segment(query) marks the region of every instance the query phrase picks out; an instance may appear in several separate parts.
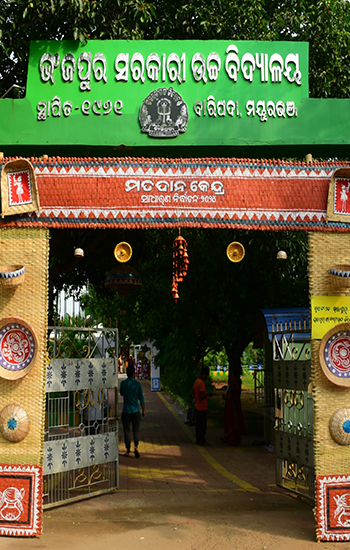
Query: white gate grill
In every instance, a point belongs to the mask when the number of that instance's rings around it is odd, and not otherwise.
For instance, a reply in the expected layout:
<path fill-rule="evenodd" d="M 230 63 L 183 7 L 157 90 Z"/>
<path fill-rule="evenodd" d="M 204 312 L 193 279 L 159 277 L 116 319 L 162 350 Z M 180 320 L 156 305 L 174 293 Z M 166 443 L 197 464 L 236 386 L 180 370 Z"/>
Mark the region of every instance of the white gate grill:
<path fill-rule="evenodd" d="M 117 366 L 118 348 L 118 330 L 74 327 L 50 327 L 49 350 L 49 361 L 47 365 L 46 386 L 46 403 L 44 445 L 44 508 L 48 508 L 56 505 L 110 491 L 118 487 L 119 482 L 118 469 L 118 394 L 118 370 Z"/>

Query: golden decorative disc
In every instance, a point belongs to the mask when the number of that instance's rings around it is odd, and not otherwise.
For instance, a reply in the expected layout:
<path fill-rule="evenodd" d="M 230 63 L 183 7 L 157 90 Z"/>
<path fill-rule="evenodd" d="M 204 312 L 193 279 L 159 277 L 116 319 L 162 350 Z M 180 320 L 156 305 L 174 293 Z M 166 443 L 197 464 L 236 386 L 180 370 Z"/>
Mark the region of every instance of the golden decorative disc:
<path fill-rule="evenodd" d="M 128 243 L 124 242 L 120 242 L 116 246 L 114 250 L 114 255 L 117 261 L 123 263 L 127 262 L 131 257 L 132 255 L 132 249 L 130 245 Z"/>
<path fill-rule="evenodd" d="M 244 257 L 245 253 L 245 250 L 242 244 L 238 242 L 233 242 L 228 245 L 227 250 L 227 256 L 229 260 L 236 263 L 241 261 Z"/>

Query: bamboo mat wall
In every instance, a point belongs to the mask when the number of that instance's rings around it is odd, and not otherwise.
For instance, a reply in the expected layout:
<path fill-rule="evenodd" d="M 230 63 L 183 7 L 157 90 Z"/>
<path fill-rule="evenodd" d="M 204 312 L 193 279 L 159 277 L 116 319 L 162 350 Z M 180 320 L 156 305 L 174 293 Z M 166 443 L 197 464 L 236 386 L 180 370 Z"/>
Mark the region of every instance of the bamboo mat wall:
<path fill-rule="evenodd" d="M 344 407 L 350 407 L 350 388 L 341 387 L 332 383 L 323 373 L 319 359 L 320 340 L 311 340 L 312 354 L 312 370 L 314 413 L 314 436 L 315 470 L 316 476 L 323 475 L 336 475 L 349 474 L 349 447 L 337 444 L 331 436 L 329 429 L 329 421 L 334 412 Z M 350 264 L 350 233 L 340 234 L 309 233 L 309 287 L 311 296 L 350 296 L 350 290 L 345 290 L 335 286 L 329 273 L 329 266 L 336 264 Z"/>
<path fill-rule="evenodd" d="M 2 229 L 0 231 L 0 265 L 25 265 L 25 280 L 20 286 L 13 288 L 0 286 L 0 319 L 7 317 L 17 317 L 30 324 L 36 334 L 38 341 L 38 352 L 34 366 L 25 377 L 15 380 L 7 380 L 0 377 L 0 410 L 10 404 L 16 404 L 24 408 L 29 417 L 30 425 L 29 433 L 23 440 L 16 442 L 9 441 L 0 435 L 0 464 L 42 464 L 43 449 L 45 394 L 46 344 L 48 292 L 48 268 L 49 234 L 47 229 L 18 228 L 10 229 Z"/>

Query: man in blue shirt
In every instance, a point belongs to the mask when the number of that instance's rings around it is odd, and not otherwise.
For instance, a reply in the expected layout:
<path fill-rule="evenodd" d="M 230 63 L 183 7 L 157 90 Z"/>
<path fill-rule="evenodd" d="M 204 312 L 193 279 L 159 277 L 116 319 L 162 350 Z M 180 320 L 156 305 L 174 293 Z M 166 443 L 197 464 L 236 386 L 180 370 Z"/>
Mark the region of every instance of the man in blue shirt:
<path fill-rule="evenodd" d="M 131 430 L 133 434 L 134 446 L 134 453 L 136 458 L 140 457 L 138 448 L 140 433 L 140 424 L 141 420 L 140 405 L 142 410 L 142 416 L 145 416 L 145 403 L 141 383 L 135 379 L 135 370 L 134 365 L 129 365 L 126 370 L 127 375 L 127 379 L 122 381 L 120 385 L 120 395 L 123 396 L 123 400 L 122 421 L 124 433 L 124 438 L 126 449 L 125 457 L 130 455 L 131 439 Z"/>

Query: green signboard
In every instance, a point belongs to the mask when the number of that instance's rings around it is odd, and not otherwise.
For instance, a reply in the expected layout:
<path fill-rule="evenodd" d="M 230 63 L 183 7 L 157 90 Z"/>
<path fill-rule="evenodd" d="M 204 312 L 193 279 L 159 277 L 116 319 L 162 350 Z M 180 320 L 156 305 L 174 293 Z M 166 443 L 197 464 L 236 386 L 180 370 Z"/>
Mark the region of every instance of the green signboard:
<path fill-rule="evenodd" d="M 4 145 L 55 145 L 128 146 L 133 147 L 162 146 L 261 145 L 329 143 L 348 144 L 350 134 L 343 125 L 350 110 L 350 102 L 346 100 L 309 100 L 308 95 L 308 44 L 295 42 L 223 41 L 162 41 L 92 41 L 87 43 L 52 41 L 31 43 L 26 99 L 0 101 L 0 115 L 9 124 L 0 128 L 0 142 Z"/>

